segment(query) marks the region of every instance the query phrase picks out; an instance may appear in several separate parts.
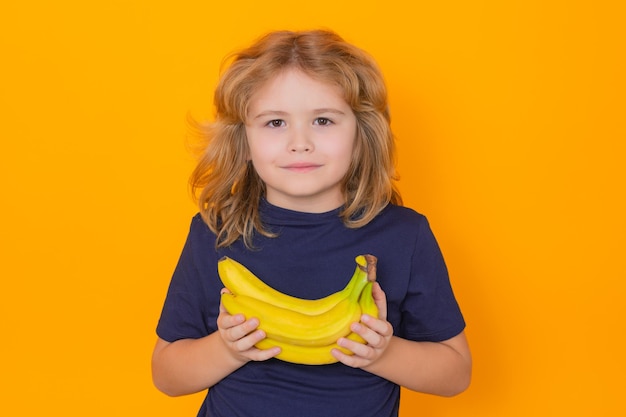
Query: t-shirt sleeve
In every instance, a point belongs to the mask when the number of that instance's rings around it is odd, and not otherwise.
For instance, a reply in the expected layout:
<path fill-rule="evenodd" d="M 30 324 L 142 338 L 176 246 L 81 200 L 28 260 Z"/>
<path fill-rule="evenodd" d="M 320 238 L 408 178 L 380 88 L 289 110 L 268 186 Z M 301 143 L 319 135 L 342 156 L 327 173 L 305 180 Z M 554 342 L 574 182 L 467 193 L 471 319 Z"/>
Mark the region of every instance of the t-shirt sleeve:
<path fill-rule="evenodd" d="M 166 341 L 171 342 L 181 339 L 204 337 L 216 330 L 216 320 L 219 309 L 219 294 L 220 286 L 215 282 L 217 271 L 212 235 L 200 217 L 196 216 L 192 221 L 188 235 L 171 280 L 156 331 L 158 336 Z"/>
<path fill-rule="evenodd" d="M 465 322 L 451 286 L 447 268 L 441 251 L 427 220 L 423 218 L 419 225 L 415 247 L 411 262 L 411 275 L 406 297 L 402 305 L 401 334 L 410 340 L 439 342 L 458 335 L 465 327 Z"/>

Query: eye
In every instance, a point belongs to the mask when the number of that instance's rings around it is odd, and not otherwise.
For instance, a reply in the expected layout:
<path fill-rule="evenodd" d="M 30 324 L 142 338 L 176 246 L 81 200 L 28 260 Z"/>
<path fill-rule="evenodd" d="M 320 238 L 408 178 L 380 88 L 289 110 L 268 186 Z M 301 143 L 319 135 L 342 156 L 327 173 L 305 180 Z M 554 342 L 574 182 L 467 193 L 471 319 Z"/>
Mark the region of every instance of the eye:
<path fill-rule="evenodd" d="M 327 126 L 332 124 L 333 123 L 330 119 L 323 117 L 319 117 L 315 119 L 315 124 L 322 126 Z"/>
<path fill-rule="evenodd" d="M 276 128 L 284 126 L 284 121 L 280 119 L 272 119 L 274 120 L 270 120 L 266 125 L 273 128 Z"/>

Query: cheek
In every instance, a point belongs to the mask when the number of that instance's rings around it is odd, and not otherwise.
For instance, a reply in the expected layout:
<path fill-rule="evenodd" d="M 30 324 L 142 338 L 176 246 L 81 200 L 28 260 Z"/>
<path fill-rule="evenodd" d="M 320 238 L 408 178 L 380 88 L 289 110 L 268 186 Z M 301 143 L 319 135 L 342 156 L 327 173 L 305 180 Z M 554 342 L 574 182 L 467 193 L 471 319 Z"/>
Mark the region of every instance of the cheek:
<path fill-rule="evenodd" d="M 360 158 L 361 153 L 360 148 L 357 143 L 356 133 L 355 131 L 353 140 L 346 144 L 344 150 L 343 160 L 345 161 L 345 167 L 346 171 L 349 170 L 351 166 L 357 162 Z"/>
<path fill-rule="evenodd" d="M 248 143 L 248 156 L 249 160 L 260 162 L 269 161 L 273 159 L 272 155 L 276 152 L 271 147 L 266 144 L 254 143 Z"/>
<path fill-rule="evenodd" d="M 348 132 L 344 137 L 345 138 L 341 141 L 341 145 L 337 147 L 337 154 L 342 156 L 348 160 L 351 160 L 356 150 L 356 132 L 352 133 L 353 132 Z"/>
<path fill-rule="evenodd" d="M 260 175 L 264 174 L 267 170 L 279 163 L 280 157 L 279 158 L 280 152 L 276 143 L 261 141 L 253 141 L 248 144 L 249 153 L 248 151 L 248 160 L 251 161 L 257 172 Z"/>
<path fill-rule="evenodd" d="M 259 134 L 253 130 L 247 130 L 247 156 L 248 160 L 256 160 L 263 159 L 263 155 L 267 152 L 267 144 Z"/>

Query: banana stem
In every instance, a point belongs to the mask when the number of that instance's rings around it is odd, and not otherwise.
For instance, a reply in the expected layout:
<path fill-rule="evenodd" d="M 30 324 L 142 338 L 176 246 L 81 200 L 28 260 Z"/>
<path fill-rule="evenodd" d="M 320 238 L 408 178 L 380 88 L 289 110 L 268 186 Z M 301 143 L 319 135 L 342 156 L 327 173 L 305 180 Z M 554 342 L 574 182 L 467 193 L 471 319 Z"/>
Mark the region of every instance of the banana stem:
<path fill-rule="evenodd" d="M 377 259 L 374 255 L 368 254 L 364 255 L 367 264 L 366 268 L 367 274 L 367 280 L 370 282 L 374 282 L 376 281 L 376 277 Z"/>

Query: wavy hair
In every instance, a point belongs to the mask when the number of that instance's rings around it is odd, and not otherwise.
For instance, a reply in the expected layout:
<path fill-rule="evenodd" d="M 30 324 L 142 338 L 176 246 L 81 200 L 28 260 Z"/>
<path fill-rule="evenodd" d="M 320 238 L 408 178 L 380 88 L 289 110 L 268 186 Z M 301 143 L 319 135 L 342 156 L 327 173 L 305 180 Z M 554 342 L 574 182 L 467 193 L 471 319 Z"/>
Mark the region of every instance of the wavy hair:
<path fill-rule="evenodd" d="M 391 130 L 386 88 L 383 77 L 375 61 L 364 51 L 345 41 L 334 32 L 323 30 L 299 31 L 277 31 L 266 34 L 249 47 L 229 56 L 214 94 L 215 120 L 206 126 L 195 124 L 202 138 L 206 141 L 198 162 L 190 178 L 191 191 L 206 224 L 217 236 L 216 247 L 226 247 L 242 237 L 246 247 L 253 248 L 252 240 L 255 232 L 270 237 L 276 236 L 262 224 L 258 208 L 265 191 L 265 185 L 247 160 L 248 148 L 245 127 L 251 97 L 262 85 L 279 73 L 289 68 L 296 68 L 314 79 L 339 86 L 356 117 L 357 133 L 351 164 L 342 182 L 342 189 L 345 200 L 340 215 L 346 227 L 357 228 L 366 225 L 389 203 L 402 204 L 401 196 L 396 186 L 394 137 Z"/>

